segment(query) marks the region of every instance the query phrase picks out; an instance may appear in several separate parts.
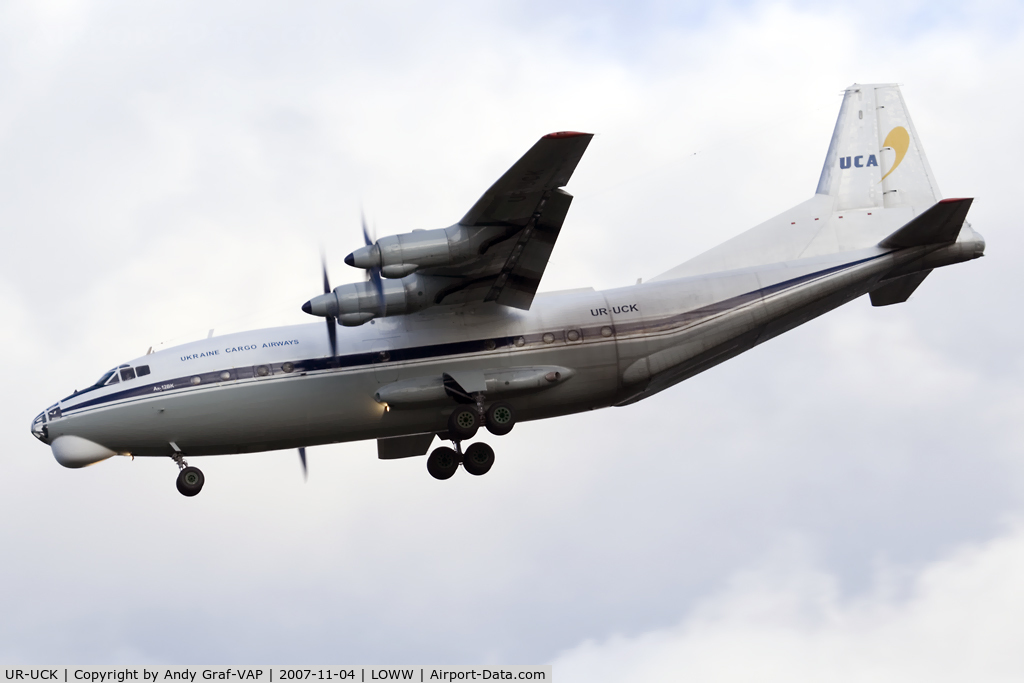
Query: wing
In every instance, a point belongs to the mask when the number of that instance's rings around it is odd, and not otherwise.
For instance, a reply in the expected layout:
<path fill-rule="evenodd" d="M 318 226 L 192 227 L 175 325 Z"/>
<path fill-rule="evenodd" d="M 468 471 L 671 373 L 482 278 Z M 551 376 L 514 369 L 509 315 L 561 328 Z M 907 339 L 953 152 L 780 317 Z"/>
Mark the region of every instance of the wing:
<path fill-rule="evenodd" d="M 545 135 L 497 181 L 480 198 L 454 228 L 460 228 L 471 235 L 467 241 L 475 246 L 474 259 L 454 265 L 419 270 L 422 276 L 450 280 L 435 293 L 434 304 L 451 304 L 478 301 L 492 301 L 515 308 L 528 309 L 533 300 L 572 200 L 571 195 L 559 189 L 568 182 L 593 136 L 585 133 L 563 132 Z"/>
<path fill-rule="evenodd" d="M 361 325 L 376 317 L 406 314 L 436 305 L 490 302 L 526 310 L 531 306 L 573 197 L 561 189 L 569 180 L 593 136 L 585 133 L 564 132 L 545 135 L 484 193 L 459 223 L 443 229 L 421 230 L 384 237 L 349 254 L 345 259 L 347 265 L 368 270 L 368 281 L 343 285 L 310 300 L 302 307 L 306 313 L 336 319 L 341 325 Z"/>

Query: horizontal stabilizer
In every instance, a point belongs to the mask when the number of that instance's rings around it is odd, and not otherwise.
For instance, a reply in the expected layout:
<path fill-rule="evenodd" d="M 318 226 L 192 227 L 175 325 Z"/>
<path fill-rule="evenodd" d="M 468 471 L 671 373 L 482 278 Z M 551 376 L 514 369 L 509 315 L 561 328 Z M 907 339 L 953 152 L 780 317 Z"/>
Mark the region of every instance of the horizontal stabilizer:
<path fill-rule="evenodd" d="M 965 221 L 973 199 L 969 198 L 957 199 L 950 198 L 941 200 L 924 212 L 907 223 L 879 244 L 882 248 L 903 248 L 946 243 L 956 240 Z"/>
<path fill-rule="evenodd" d="M 877 288 L 870 292 L 871 305 L 878 307 L 891 305 L 905 302 L 930 273 L 932 269 L 928 269 L 885 281 Z"/>

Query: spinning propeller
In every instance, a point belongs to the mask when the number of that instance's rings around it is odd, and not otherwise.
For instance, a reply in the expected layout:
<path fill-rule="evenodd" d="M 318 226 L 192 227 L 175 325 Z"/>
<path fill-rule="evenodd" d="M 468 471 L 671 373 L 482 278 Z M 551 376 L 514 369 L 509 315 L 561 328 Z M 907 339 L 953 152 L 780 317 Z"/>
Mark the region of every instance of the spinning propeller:
<path fill-rule="evenodd" d="M 332 315 L 326 316 L 326 321 L 331 349 L 332 361 L 336 366 L 337 363 L 337 323 L 336 318 Z M 324 294 L 330 294 L 332 291 L 330 284 L 327 268 L 325 255 L 321 251 L 322 278 Z M 305 312 L 305 305 L 303 309 Z"/>
<path fill-rule="evenodd" d="M 386 304 L 384 296 L 382 279 L 380 267 L 373 267 L 366 270 L 366 279 L 373 284 L 379 303 L 379 316 L 384 318 L 386 311 Z M 376 241 L 370 233 L 368 229 L 364 214 L 361 214 L 362 231 L 365 245 L 368 246 L 374 245 Z M 345 258 L 347 265 L 353 265 L 351 255 Z"/>
<path fill-rule="evenodd" d="M 337 300 L 332 297 L 333 301 L 330 308 L 324 308 L 316 315 L 324 315 L 330 344 L 332 363 L 334 367 L 338 367 L 337 332 Z M 378 315 L 382 317 L 386 314 L 386 303 L 384 297 L 384 291 L 380 267 L 367 268 L 366 277 L 367 281 L 371 283 L 377 299 L 379 310 Z M 321 251 L 321 266 L 322 272 L 323 294 L 328 295 L 333 293 L 330 283 L 325 256 Z M 373 246 L 375 242 L 366 223 L 365 215 L 361 215 L 361 225 L 365 246 Z M 299 455 L 305 478 L 308 474 L 305 447 L 299 447 Z M 302 306 L 302 310 L 308 314 L 314 314 L 314 300 L 309 300 Z M 351 255 L 345 259 L 348 265 L 353 265 Z"/>
<path fill-rule="evenodd" d="M 331 315 L 325 317 L 331 350 L 332 364 L 337 368 L 337 322 L 335 316 Z M 321 250 L 321 258 L 323 291 L 324 295 L 329 294 L 333 291 L 330 285 L 326 262 L 326 257 Z M 305 447 L 299 447 L 298 451 L 303 471 L 304 480 L 308 480 L 308 471 L 306 453 Z M 307 313 L 311 313 L 311 301 L 303 305 L 302 310 Z"/>

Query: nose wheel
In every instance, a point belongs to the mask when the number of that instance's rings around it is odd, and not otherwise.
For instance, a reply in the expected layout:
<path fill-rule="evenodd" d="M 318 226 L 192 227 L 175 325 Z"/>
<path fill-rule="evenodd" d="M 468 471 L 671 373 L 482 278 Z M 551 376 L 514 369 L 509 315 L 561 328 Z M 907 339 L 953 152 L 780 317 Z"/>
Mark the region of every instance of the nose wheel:
<path fill-rule="evenodd" d="M 198 494 L 202 489 L 205 482 L 205 477 L 199 468 L 188 465 L 180 451 L 175 451 L 174 455 L 171 456 L 179 467 L 179 473 L 176 482 L 176 489 L 183 495 L 187 497 L 192 497 Z"/>
<path fill-rule="evenodd" d="M 176 487 L 181 494 L 187 497 L 191 497 L 197 495 L 202 489 L 206 479 L 200 469 L 190 466 L 180 471 L 176 481 Z"/>

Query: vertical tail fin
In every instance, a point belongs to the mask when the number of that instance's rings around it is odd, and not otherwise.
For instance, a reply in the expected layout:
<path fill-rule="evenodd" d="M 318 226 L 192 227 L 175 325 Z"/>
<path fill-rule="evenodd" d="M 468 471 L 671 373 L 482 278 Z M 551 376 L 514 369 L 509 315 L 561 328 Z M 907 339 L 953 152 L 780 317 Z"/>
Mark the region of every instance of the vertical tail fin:
<path fill-rule="evenodd" d="M 846 89 L 840 112 L 816 192 L 835 197 L 835 210 L 911 206 L 923 209 L 936 203 L 941 197 L 918 136 L 910 118 L 898 86 L 894 84 L 855 84 Z"/>
<path fill-rule="evenodd" d="M 984 253 L 984 241 L 964 220 L 971 200 L 948 200 L 939 204 L 942 198 L 897 84 L 854 85 L 846 89 L 819 183 L 814 197 L 654 278 L 660 280 L 707 274 L 875 247 L 897 248 L 944 243 L 954 239 L 959 241 L 920 266 L 928 269 L 974 258 Z M 905 300 L 921 280 L 908 279 L 876 297 L 884 305 Z"/>

